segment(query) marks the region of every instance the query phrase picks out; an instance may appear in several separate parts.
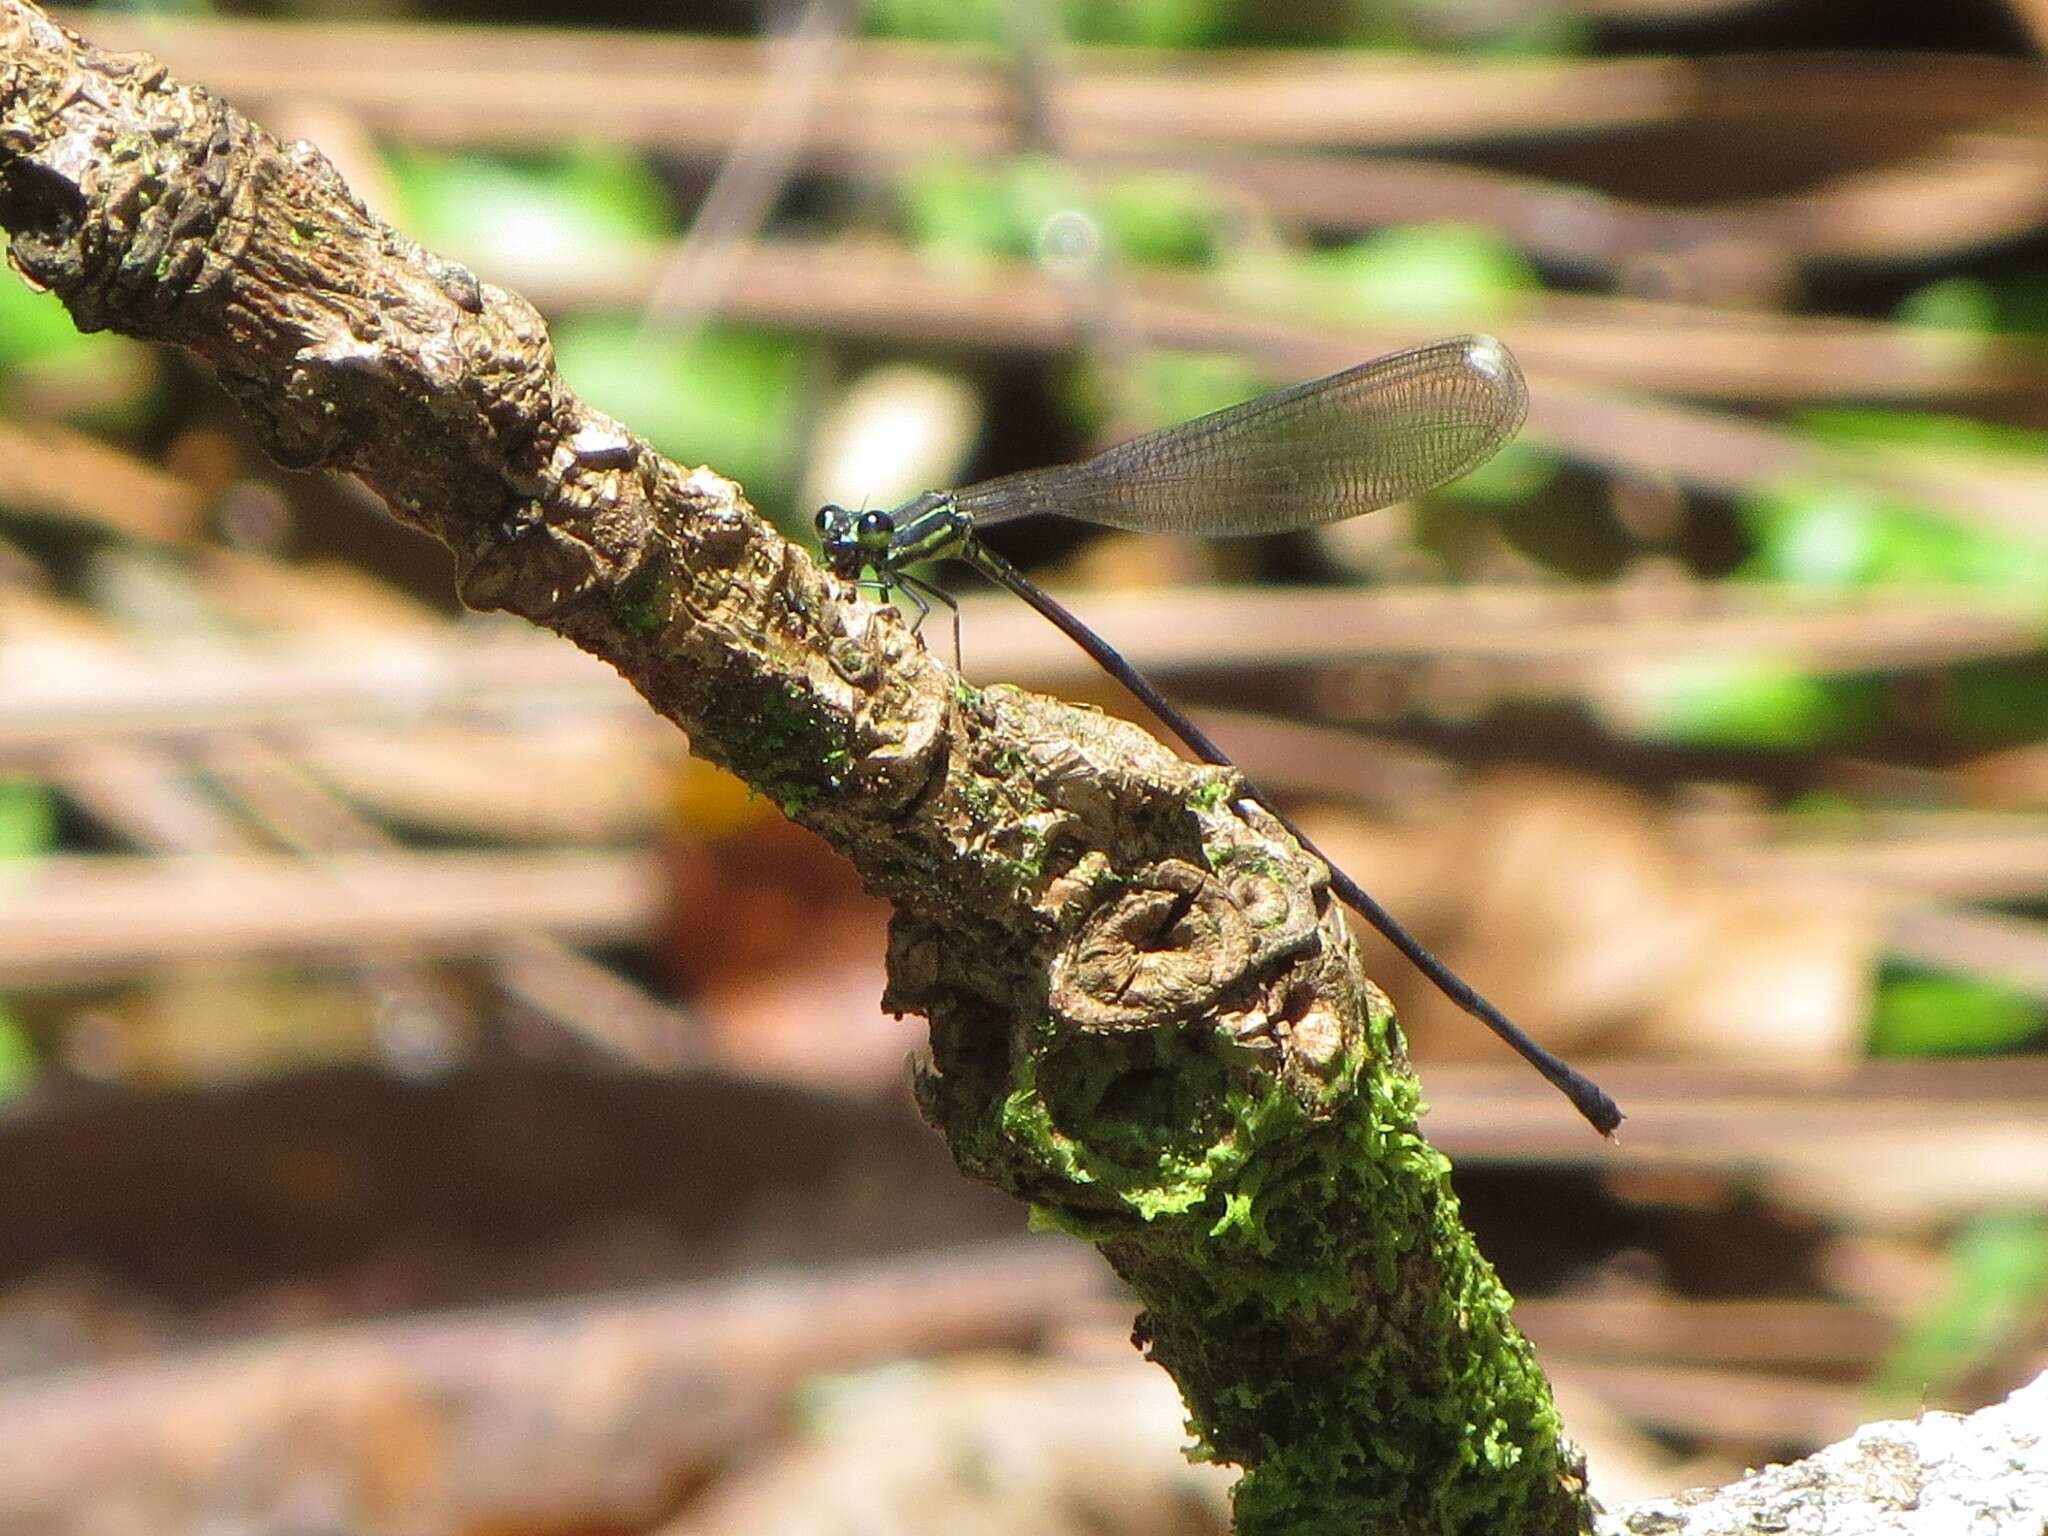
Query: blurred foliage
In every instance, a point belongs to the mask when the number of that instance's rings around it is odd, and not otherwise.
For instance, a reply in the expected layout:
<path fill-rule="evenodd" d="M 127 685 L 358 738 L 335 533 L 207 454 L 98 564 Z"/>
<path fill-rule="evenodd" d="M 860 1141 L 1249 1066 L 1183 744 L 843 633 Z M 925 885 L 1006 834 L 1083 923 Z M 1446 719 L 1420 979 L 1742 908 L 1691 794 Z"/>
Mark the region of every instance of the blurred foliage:
<path fill-rule="evenodd" d="M 1058 399 L 1070 419 L 1086 427 L 1091 437 L 1103 423 L 1127 412 L 1139 413 L 1122 424 L 1136 431 L 1171 425 L 1229 407 L 1272 388 L 1275 381 L 1242 355 L 1146 349 L 1117 360 L 1111 372 L 1091 358 L 1062 371 Z"/>
<path fill-rule="evenodd" d="M 97 7 L 118 12 L 142 16 L 180 17 L 185 16 L 210 16 L 218 13 L 220 7 L 215 0 L 97 0 Z"/>
<path fill-rule="evenodd" d="M 644 329 L 635 317 L 588 314 L 567 317 L 554 325 L 557 360 L 565 378 L 594 405 L 631 424 L 662 452 L 686 464 L 706 464 L 746 485 L 756 501 L 780 501 L 792 480 L 801 410 L 804 345 L 786 335 L 717 326 L 683 339 Z"/>
<path fill-rule="evenodd" d="M 1943 673 L 1940 724 L 1964 747 L 2018 743 L 2048 735 L 2048 680 L 2038 659 L 1991 659 L 1952 668 Z"/>
<path fill-rule="evenodd" d="M 1820 589 L 1910 584 L 1975 587 L 2006 593 L 2048 592 L 2048 543 L 1977 526 L 1942 510 L 1919 506 L 1836 482 L 1779 483 L 1757 485 L 1736 498 L 1735 514 L 1748 536 L 1749 554 L 1734 574 L 1745 578 Z M 1801 676 L 1796 670 L 1752 660 L 1741 664 L 1705 663 L 1676 678 L 1663 733 L 1676 740 L 1795 748 L 1837 742 L 1874 722 L 1882 707 L 1871 683 Z M 2033 475 L 2048 451 L 2048 434 L 1951 416 L 1880 410 L 1829 410 L 1804 413 L 1800 423 L 1818 442 L 1849 452 Z M 1954 725 L 1974 740 L 2023 732 L 2048 719 L 2033 668 L 1996 662 L 1951 670 L 1943 704 Z"/>
<path fill-rule="evenodd" d="M 1753 552 L 1741 571 L 1745 576 L 1819 588 L 1922 582 L 2041 592 L 2048 577 L 2048 545 L 2002 538 L 1948 516 L 1840 484 L 1761 486 L 1738 499 L 1738 512 L 1752 536 Z"/>
<path fill-rule="evenodd" d="M 1437 49 L 1495 55 L 1555 55 L 1581 52 L 1592 32 L 1585 18 L 1566 8 L 1534 5 L 1504 6 L 1484 0 L 1340 0 L 1336 5 L 1250 6 L 1239 0 L 1060 0 L 1055 9 L 1058 35 L 1067 42 L 1174 49 L 1253 45 L 1311 46 L 1332 44 L 1389 49 Z M 865 23 L 874 35 L 943 43 L 1002 44 L 1011 33 L 1015 0 L 868 0 Z"/>
<path fill-rule="evenodd" d="M 1219 270 L 1219 284 L 1232 301 L 1255 313 L 1282 314 L 1302 321 L 1425 328 L 1433 325 L 1498 326 L 1544 289 L 1540 274 L 1524 255 L 1495 231 L 1454 220 L 1393 226 L 1333 247 L 1295 251 L 1266 249 L 1236 257 Z"/>
<path fill-rule="evenodd" d="M 19 775 L 0 776 L 0 866 L 40 857 L 55 846 L 58 826 L 55 802 L 48 787 L 39 780 Z M 0 869 L 0 878 L 4 878 L 4 869 Z"/>
<path fill-rule="evenodd" d="M 38 1055 L 28 1032 L 4 1004 L 0 1004 L 0 1105 L 18 1097 L 35 1084 L 40 1072 Z"/>
<path fill-rule="evenodd" d="M 2019 1046 L 2038 1033 L 2048 1012 L 2039 1001 L 1988 981 L 1956 976 L 1908 974 L 1889 976 L 1880 983 L 1871 1023 L 1870 1048 L 1873 1056 L 1896 1057 L 1989 1054 Z"/>
<path fill-rule="evenodd" d="M 1839 743 L 1871 727 L 1883 713 L 1884 689 L 1879 679 L 1816 676 L 1796 665 L 1762 657 L 1707 655 L 1665 663 L 1640 687 L 1641 733 L 1653 739 L 1708 746 L 1802 751 Z"/>
<path fill-rule="evenodd" d="M 57 808 L 50 790 L 41 781 L 21 775 L 0 776 L 0 883 L 15 877 L 23 864 L 41 857 L 55 848 L 58 832 Z M 0 1104 L 20 1093 L 32 1084 L 38 1073 L 38 1056 L 28 1032 L 4 1003 L 0 1003 Z"/>
<path fill-rule="evenodd" d="M 1217 211 L 1215 192 L 1199 178 L 1168 172 L 1135 172 L 1085 178 L 1049 155 L 1025 155 L 998 162 L 971 162 L 950 157 L 932 160 L 900 180 L 898 192 L 911 244 L 927 254 L 953 260 L 1037 257 L 1047 223 L 1062 212 L 1078 211 L 1095 223 L 1119 258 L 1158 264 L 1202 264 L 1213 256 L 1211 231 Z"/>
<path fill-rule="evenodd" d="M 1056 11 L 1059 36 L 1078 43 L 1135 44 L 1161 48 L 1196 48 L 1224 39 L 1237 0 L 1059 0 Z M 868 28 L 875 35 L 947 43 L 1001 44 L 1009 35 L 1015 0 L 868 0 L 863 10 Z"/>
<path fill-rule="evenodd" d="M 1968 1376 L 1984 1370 L 1997 1375 L 2048 1301 L 2048 1216 L 2036 1210 L 1989 1211 L 1965 1223 L 1950 1242 L 1948 1254 L 1949 1285 L 1941 1301 L 1908 1327 L 1873 1382 L 1873 1394 L 1880 1404 L 1910 1407 L 1943 1398 Z"/>
<path fill-rule="evenodd" d="M 2016 272 L 1993 278 L 1966 275 L 1939 279 L 1912 292 L 1896 307 L 1893 317 L 1902 323 L 1934 328 L 1985 333 L 2002 332 L 2026 334 L 2048 333 L 2048 273 Z"/>
<path fill-rule="evenodd" d="M 2048 541 L 2000 534 L 1959 520 L 1953 515 L 1835 484 L 1761 486 L 1740 498 L 1737 509 L 1754 541 L 1744 575 L 1820 587 L 1925 582 L 2048 593 Z M 1919 461 L 2034 477 L 2048 455 L 2048 433 L 1952 416 L 1873 410 L 1830 410 L 1805 413 L 1801 424 L 1819 442 L 1851 452 L 1889 454 L 1908 464 Z"/>
<path fill-rule="evenodd" d="M 1483 464 L 1445 488 L 1443 494 L 1505 513 L 1534 499 L 1555 482 L 1564 465 L 1558 454 L 1528 439 L 1516 439 Z"/>
<path fill-rule="evenodd" d="M 668 192 L 639 155 L 623 147 L 583 144 L 549 154 L 514 156 L 476 152 L 451 153 L 396 146 L 386 150 L 387 163 L 400 197 L 401 222 L 422 244 L 485 269 L 516 260 L 522 268 L 573 268 L 614 259 L 622 246 L 674 237 L 678 224 Z"/>
<path fill-rule="evenodd" d="M 10 369 L 64 354 L 92 354 L 118 339 L 104 334 L 90 335 L 80 332 L 60 301 L 53 294 L 33 289 L 20 280 L 0 281 L 0 368 Z"/>
<path fill-rule="evenodd" d="M 80 333 L 60 301 L 52 294 L 41 292 L 10 276 L 0 281 L 0 408 L 30 416 L 54 416 L 111 433 L 131 430 L 146 422 L 158 375 L 153 355 L 135 341 L 108 333 Z"/>
<path fill-rule="evenodd" d="M 1590 18 L 1564 5 L 1503 5 L 1494 0 L 1351 0 L 1345 5 L 1341 41 L 1357 45 L 1386 48 L 1446 50 L 1493 56 L 1555 56 L 1583 52 L 1592 35 Z"/>
<path fill-rule="evenodd" d="M 1389 321 L 1421 325 L 1509 314 L 1517 300 L 1542 292 L 1541 278 L 1526 257 L 1495 230 L 1460 222 L 1433 222 L 1390 227 L 1333 249 L 1307 252 L 1300 258 L 1302 270 L 1329 305 L 1332 316 L 1366 322 Z"/>
<path fill-rule="evenodd" d="M 720 326 L 677 339 L 628 315 L 585 312 L 556 318 L 552 324 L 559 364 L 566 378 L 593 403 L 634 426 L 663 452 L 691 464 L 707 463 L 747 485 L 758 499 L 771 500 L 788 486 L 795 450 L 802 344 L 786 337 Z M 390 157 L 410 230 L 431 248 L 452 252 L 487 272 L 502 262 L 566 269 L 615 260 L 622 249 L 672 241 L 678 231 L 670 195 L 641 157 L 624 148 L 586 145 L 552 154 L 516 157 L 397 149 Z"/>

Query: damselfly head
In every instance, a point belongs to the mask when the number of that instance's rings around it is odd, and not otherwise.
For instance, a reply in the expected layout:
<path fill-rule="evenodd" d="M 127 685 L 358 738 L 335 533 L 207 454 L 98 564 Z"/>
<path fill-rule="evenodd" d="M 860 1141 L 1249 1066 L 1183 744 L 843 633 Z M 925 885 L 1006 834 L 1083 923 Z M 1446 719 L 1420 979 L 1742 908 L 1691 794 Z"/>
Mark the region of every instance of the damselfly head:
<path fill-rule="evenodd" d="M 856 511 L 829 503 L 818 511 L 815 524 L 825 561 L 835 574 L 848 579 L 857 579 L 864 567 L 874 565 L 886 558 L 895 532 L 894 520 L 888 513 L 875 510 Z"/>

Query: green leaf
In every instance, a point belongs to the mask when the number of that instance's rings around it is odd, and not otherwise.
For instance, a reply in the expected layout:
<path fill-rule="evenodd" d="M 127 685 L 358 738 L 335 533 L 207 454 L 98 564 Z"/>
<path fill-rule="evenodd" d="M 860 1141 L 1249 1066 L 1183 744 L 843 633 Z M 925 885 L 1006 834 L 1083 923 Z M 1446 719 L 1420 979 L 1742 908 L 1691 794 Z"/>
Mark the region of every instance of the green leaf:
<path fill-rule="evenodd" d="M 1802 412 L 1799 423 L 1819 439 L 1840 447 L 1876 447 L 1980 454 L 1995 463 L 2002 456 L 2016 468 L 2036 464 L 2048 450 L 2048 432 L 1962 416 L 1870 408 L 1835 407 Z"/>
<path fill-rule="evenodd" d="M 1795 667 L 1763 658 L 1704 656 L 1688 662 L 1672 661 L 1649 672 L 1632 697 L 1628 726 L 1640 735 L 1661 740 L 1751 748 L 1803 749 L 1842 739 L 1867 726 L 1881 712 L 1881 693 L 1870 679 L 1816 678 Z"/>
<path fill-rule="evenodd" d="M 1160 48 L 1192 48 L 1220 39 L 1234 7 L 1229 0 L 1061 0 L 1055 39 L 1078 43 L 1137 44 Z M 950 43 L 973 42 L 1002 46 L 1008 36 L 1003 14 L 1011 0 L 869 0 L 865 10 L 868 31 L 876 35 Z"/>
<path fill-rule="evenodd" d="M 35 290 L 16 275 L 0 276 L 0 368 L 41 361 L 66 353 L 91 353 L 105 350 L 109 343 L 118 344 L 118 339 L 107 335 L 85 335 L 78 331 L 70 315 L 54 293 Z"/>
<path fill-rule="evenodd" d="M 1873 1390 L 1882 1404 L 1921 1404 L 1984 1370 L 1998 1366 L 2020 1348 L 2048 1290 L 2048 1215 L 2028 1209 L 1984 1212 L 1970 1220 L 1953 1236 L 1948 1253 L 1949 1285 L 1939 1301 L 1906 1328 L 1877 1375 Z"/>
<path fill-rule="evenodd" d="M 1483 56 L 1552 56 L 1583 53 L 1591 47 L 1595 36 L 1591 20 L 1560 6 L 1505 6 L 1489 4 L 1445 4 L 1443 0 L 1348 0 L 1343 40 L 1354 45 L 1408 49 L 1431 49 Z"/>
<path fill-rule="evenodd" d="M 565 378 L 594 405 L 618 418 L 666 454 L 685 463 L 703 463 L 750 486 L 757 499 L 773 499 L 786 482 L 795 457 L 801 345 L 779 336 L 715 327 L 682 344 L 657 332 L 643 334 L 635 318 L 611 315 L 577 315 L 558 322 L 554 334 L 558 363 Z"/>
<path fill-rule="evenodd" d="M 1009 190 L 992 170 L 947 157 L 920 164 L 902 178 L 896 190 L 912 245 L 936 256 L 984 258 L 1000 255 L 1019 257 L 1026 253 Z"/>
<path fill-rule="evenodd" d="M 1002 0 L 869 0 L 863 9 L 867 28 L 872 35 L 946 43 L 978 42 L 999 46 L 1003 40 Z"/>
<path fill-rule="evenodd" d="M 28 416 L 62 419 L 100 431 L 119 432 L 139 428 L 147 417 L 158 376 L 155 355 L 145 344 L 109 332 L 81 333 L 55 294 L 35 290 L 16 276 L 0 271 L 0 380 L 4 380 L 4 406 Z"/>
<path fill-rule="evenodd" d="M 48 852 L 54 845 L 57 833 L 56 807 L 48 789 L 41 781 L 23 776 L 0 776 L 0 860 L 16 861 L 38 857 Z"/>
<path fill-rule="evenodd" d="M 1908 294 L 1894 309 L 1894 317 L 1903 324 L 1979 333 L 2010 333 L 2037 334 L 2048 332 L 2048 275 L 2028 269 L 1985 278 L 1959 276 L 1940 279 Z"/>
<path fill-rule="evenodd" d="M 425 244 L 486 268 L 516 261 L 523 271 L 541 267 L 564 268 L 615 260 L 622 247 L 670 237 L 676 222 L 666 191 L 637 155 L 621 149 L 590 145 L 549 155 L 497 156 L 474 153 L 447 154 L 399 147 L 389 152 L 389 164 L 402 195 L 406 227 Z"/>
<path fill-rule="evenodd" d="M 1055 213 L 1088 209 L 1088 190 L 1066 165 L 1051 156 L 1027 154 L 992 163 L 965 163 L 946 156 L 919 167 L 902 180 L 900 196 L 911 242 L 924 251 L 948 257 L 1031 259 L 1037 254 L 1040 232 Z"/>
<path fill-rule="evenodd" d="M 1989 332 L 1997 328 L 1997 302 L 1988 284 L 1978 278 L 1958 276 L 1942 279 L 1916 290 L 1899 303 L 1893 317 L 1902 324 L 1938 329 Z"/>
<path fill-rule="evenodd" d="M 1148 406 L 1151 426 L 1175 425 L 1245 401 L 1273 389 L 1276 381 L 1240 355 L 1153 350 L 1133 356 L 1138 396 Z"/>
<path fill-rule="evenodd" d="M 1929 582 L 2028 592 L 2048 590 L 2048 540 L 2001 534 L 1940 511 L 1837 483 L 1790 481 L 1757 488 L 1738 499 L 1737 511 L 1756 544 L 1743 573 L 1757 578 L 1836 588 L 1885 583 Z M 1833 447 L 1910 467 L 1922 461 L 1937 469 L 1956 464 L 2037 482 L 2048 451 L 2048 433 L 1932 413 L 1838 409 L 1806 413 L 1801 422 L 1819 441 Z"/>
<path fill-rule="evenodd" d="M 33 1085 L 39 1073 L 40 1065 L 33 1043 L 25 1029 L 4 1006 L 0 1004 L 0 1102 L 5 1102 L 19 1096 Z"/>
<path fill-rule="evenodd" d="M 1204 264 L 1214 258 L 1212 234 L 1219 214 L 1215 189 L 1202 178 L 1162 171 L 1130 173 L 1112 178 L 1101 185 L 1095 202 L 1118 255 L 1133 261 L 1162 264 Z"/>
<path fill-rule="evenodd" d="M 1444 489 L 1443 494 L 1480 505 L 1508 508 L 1531 500 L 1550 486 L 1562 469 L 1562 461 L 1553 451 L 1532 442 L 1512 441 L 1495 456 Z"/>
<path fill-rule="evenodd" d="M 2016 1046 L 2038 1033 L 2048 1012 L 2034 999 L 1988 981 L 1958 976 L 1912 974 L 1892 976 L 1881 984 L 1874 1005 L 1870 1030 L 1871 1053 L 1888 1057 L 1920 1057 L 1992 1054 Z"/>
<path fill-rule="evenodd" d="M 972 164 L 947 156 L 928 161 L 902 177 L 898 193 L 911 244 L 940 257 L 1033 259 L 1038 255 L 1041 233 L 1056 213 L 1078 212 L 1098 226 L 1110 249 L 1121 259 L 1152 263 L 1196 263 L 1210 259 L 1216 206 L 1214 193 L 1202 179 L 1164 172 L 1138 172 L 1095 180 L 1078 177 L 1064 164 L 1048 156 L 1022 155 L 994 164 Z"/>
<path fill-rule="evenodd" d="M 1521 252 L 1489 228 L 1454 222 L 1404 225 L 1383 230 L 1343 247 L 1289 258 L 1320 312 L 1343 318 L 1416 327 L 1434 323 L 1472 325 L 1510 315 L 1522 299 L 1541 290 L 1539 276 Z M 1283 293 L 1296 286 L 1283 278 Z"/>
<path fill-rule="evenodd" d="M 22 776 L 0 777 L 0 862 L 19 864 L 41 857 L 53 847 L 57 836 L 56 808 L 52 795 L 42 782 Z M 39 1070 L 36 1051 L 26 1031 L 5 1007 L 0 1005 L 0 1103 L 12 1098 L 31 1086 Z"/>
<path fill-rule="evenodd" d="M 1940 699 L 1942 720 L 1960 743 L 1972 745 L 2013 744 L 2048 735 L 2048 677 L 2040 656 L 1997 658 L 1953 666 L 1943 672 Z"/>
<path fill-rule="evenodd" d="M 1942 583 L 2034 592 L 2048 586 L 2048 544 L 2001 538 L 1960 521 L 1848 485 L 1800 483 L 1757 488 L 1738 499 L 1737 514 L 1754 540 L 1754 551 L 1741 570 L 1750 577 L 1824 588 L 1841 588 L 1890 583 Z"/>

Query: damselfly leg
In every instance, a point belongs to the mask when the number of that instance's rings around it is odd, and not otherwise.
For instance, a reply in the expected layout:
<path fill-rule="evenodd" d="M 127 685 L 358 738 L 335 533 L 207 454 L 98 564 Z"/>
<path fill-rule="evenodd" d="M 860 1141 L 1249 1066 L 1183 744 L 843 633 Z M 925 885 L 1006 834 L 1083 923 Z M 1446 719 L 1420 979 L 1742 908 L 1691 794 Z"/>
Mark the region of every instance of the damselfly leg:
<path fill-rule="evenodd" d="M 911 623 L 912 633 L 917 633 L 930 613 L 933 601 L 950 611 L 954 653 L 954 666 L 956 670 L 962 665 L 962 626 L 958 602 L 942 589 L 915 576 L 901 571 L 894 573 L 894 581 L 919 609 Z"/>

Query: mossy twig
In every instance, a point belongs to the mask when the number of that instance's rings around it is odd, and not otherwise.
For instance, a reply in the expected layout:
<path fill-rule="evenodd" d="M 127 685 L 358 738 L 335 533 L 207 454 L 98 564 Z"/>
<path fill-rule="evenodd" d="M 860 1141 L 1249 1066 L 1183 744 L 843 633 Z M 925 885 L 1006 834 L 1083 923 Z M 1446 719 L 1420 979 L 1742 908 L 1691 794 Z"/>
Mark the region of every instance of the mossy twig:
<path fill-rule="evenodd" d="M 277 140 L 144 56 L 97 53 L 22 0 L 0 0 L 0 211 L 19 270 L 60 295 L 80 325 L 175 343 L 207 361 L 278 460 L 356 473 L 402 518 L 453 549 L 466 602 L 525 615 L 611 662 L 694 743 L 828 838 L 895 907 L 887 1006 L 928 1016 L 934 1045 L 919 1097 L 967 1172 L 1027 1200 L 1042 1220 L 1093 1240 L 1145 1301 L 1139 1337 L 1180 1382 L 1207 1454 L 1246 1465 L 1238 1516 L 1246 1532 L 1566 1535 L 1585 1519 L 1580 1478 L 1505 1297 L 1459 1223 L 1442 1161 L 1415 1133 L 1416 1096 L 1384 998 L 1364 980 L 1319 866 L 1229 788 L 1225 772 L 1183 762 L 1133 726 L 1011 688 L 966 688 L 903 628 L 780 537 L 720 475 L 677 467 L 562 385 L 541 320 L 523 300 L 420 248 L 368 213 L 316 149 Z"/>

